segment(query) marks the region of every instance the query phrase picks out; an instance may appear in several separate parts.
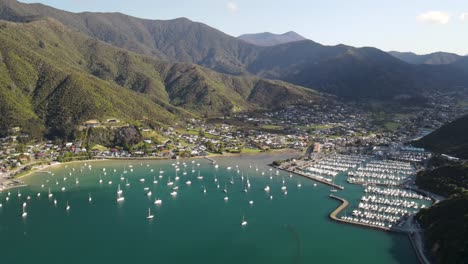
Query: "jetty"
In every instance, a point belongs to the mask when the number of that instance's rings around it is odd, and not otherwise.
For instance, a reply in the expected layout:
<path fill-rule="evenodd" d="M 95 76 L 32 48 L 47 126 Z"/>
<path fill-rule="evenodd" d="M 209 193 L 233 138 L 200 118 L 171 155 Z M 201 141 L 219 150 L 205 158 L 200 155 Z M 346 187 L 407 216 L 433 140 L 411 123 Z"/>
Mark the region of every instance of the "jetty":
<path fill-rule="evenodd" d="M 273 167 L 277 169 L 289 172 L 306 178 L 311 179 L 318 182 L 335 188 L 340 190 L 344 190 L 344 187 L 328 181 L 322 178 L 314 177 L 316 176 L 309 175 L 301 171 L 295 169 L 291 169 L 283 168 L 278 166 L 270 165 Z"/>
<path fill-rule="evenodd" d="M 329 217 L 333 220 L 338 222 L 356 225 L 386 231 L 396 231 L 387 227 L 372 225 L 360 222 L 356 222 L 343 219 L 339 218 L 338 215 L 340 213 L 349 205 L 349 202 L 346 200 L 337 196 L 330 194 L 329 196 L 330 198 L 338 200 L 342 202 L 342 204 L 332 212 L 330 213 Z"/>
<path fill-rule="evenodd" d="M 215 164 L 216 162 L 217 161 L 213 159 L 206 156 L 204 156 L 204 158 L 212 162 L 212 164 Z"/>

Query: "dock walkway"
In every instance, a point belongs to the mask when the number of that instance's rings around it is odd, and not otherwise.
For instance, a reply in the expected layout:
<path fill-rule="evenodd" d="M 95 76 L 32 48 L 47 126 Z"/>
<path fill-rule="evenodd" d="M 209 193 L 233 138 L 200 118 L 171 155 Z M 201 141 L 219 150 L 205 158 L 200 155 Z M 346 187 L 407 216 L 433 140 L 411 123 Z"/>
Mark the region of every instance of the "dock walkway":
<path fill-rule="evenodd" d="M 286 171 L 300 176 L 305 177 L 324 184 L 335 188 L 340 190 L 344 190 L 344 187 L 333 183 L 320 178 L 315 177 L 304 173 L 295 169 L 288 169 L 275 166 L 272 166 L 280 170 Z"/>

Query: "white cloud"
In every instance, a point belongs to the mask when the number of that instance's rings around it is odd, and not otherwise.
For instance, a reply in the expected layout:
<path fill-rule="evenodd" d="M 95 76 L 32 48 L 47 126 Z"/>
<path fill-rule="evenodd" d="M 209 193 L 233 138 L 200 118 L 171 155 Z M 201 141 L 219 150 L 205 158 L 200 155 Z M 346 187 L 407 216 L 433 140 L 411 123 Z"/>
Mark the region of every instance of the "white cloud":
<path fill-rule="evenodd" d="M 229 11 L 233 13 L 237 12 L 239 9 L 238 5 L 236 4 L 238 3 L 232 2 L 228 2 L 226 6 Z"/>
<path fill-rule="evenodd" d="M 418 21 L 425 23 L 442 25 L 447 24 L 450 20 L 451 16 L 447 13 L 439 11 L 429 11 L 422 14 L 421 14 L 417 17 Z"/>
<path fill-rule="evenodd" d="M 467 21 L 468 23 L 468 12 L 464 12 L 466 13 L 462 13 L 459 17 L 459 19 L 463 21 Z"/>

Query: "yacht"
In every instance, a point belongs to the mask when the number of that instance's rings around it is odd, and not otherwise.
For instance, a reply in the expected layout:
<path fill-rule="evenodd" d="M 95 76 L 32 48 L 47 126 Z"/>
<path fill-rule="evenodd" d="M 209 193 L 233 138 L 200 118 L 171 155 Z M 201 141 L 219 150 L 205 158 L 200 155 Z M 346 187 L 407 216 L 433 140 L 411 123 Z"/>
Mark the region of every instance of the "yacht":
<path fill-rule="evenodd" d="M 148 210 L 148 214 L 147 219 L 153 219 L 154 217 L 155 216 L 151 214 L 150 207 Z"/>
<path fill-rule="evenodd" d="M 89 196 L 88 201 L 91 202 L 92 202 L 92 198 L 90 193 Z"/>
<path fill-rule="evenodd" d="M 119 194 L 118 195 L 117 202 L 122 202 L 126 199 L 124 197 Z"/>
<path fill-rule="evenodd" d="M 158 205 L 162 204 L 162 200 L 160 199 L 156 199 L 154 203 L 157 205 Z"/>
<path fill-rule="evenodd" d="M 66 209 L 68 212 L 70 210 L 70 206 L 67 200 L 67 204 Z"/>
<path fill-rule="evenodd" d="M 268 185 L 263 189 L 267 192 L 271 191 L 270 190 L 270 187 Z"/>
<path fill-rule="evenodd" d="M 159 182 L 156 180 L 156 176 L 154 176 L 153 184 L 157 184 Z"/>
<path fill-rule="evenodd" d="M 122 194 L 122 191 L 120 187 L 120 183 L 118 186 L 118 189 L 117 194 Z"/>
<path fill-rule="evenodd" d="M 177 192 L 175 191 L 174 191 L 170 193 L 172 197 L 173 195 L 173 197 L 177 196 Z"/>
<path fill-rule="evenodd" d="M 252 200 L 248 202 L 250 203 L 248 204 L 253 205 L 254 201 Z"/>
<path fill-rule="evenodd" d="M 187 185 L 191 185 L 191 181 L 187 181 L 186 184 Z"/>
<path fill-rule="evenodd" d="M 241 226 L 246 226 L 247 224 L 247 220 L 246 222 L 245 217 L 242 218 Z"/>
<path fill-rule="evenodd" d="M 54 197 L 53 196 L 53 195 L 50 190 L 50 189 L 49 187 L 48 196 L 50 198 Z"/>
<path fill-rule="evenodd" d="M 24 206 L 23 209 L 22 217 L 25 218 L 27 217 L 27 211 L 26 213 Z"/>
<path fill-rule="evenodd" d="M 126 185 L 127 187 L 130 186 L 130 182 L 129 184 L 128 179 L 126 179 Z"/>

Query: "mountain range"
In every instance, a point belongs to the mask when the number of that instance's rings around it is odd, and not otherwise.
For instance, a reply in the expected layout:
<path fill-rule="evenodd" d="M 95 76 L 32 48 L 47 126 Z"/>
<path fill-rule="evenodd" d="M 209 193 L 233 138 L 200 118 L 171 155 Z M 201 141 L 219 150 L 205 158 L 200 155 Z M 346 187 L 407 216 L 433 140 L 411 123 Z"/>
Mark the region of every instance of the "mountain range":
<path fill-rule="evenodd" d="M 464 57 L 453 53 L 441 52 L 437 52 L 428 54 L 420 55 L 410 52 L 404 52 L 390 51 L 389 54 L 401 60 L 411 64 L 423 64 L 438 65 L 451 64 L 463 58 Z"/>
<path fill-rule="evenodd" d="M 280 80 L 351 99 L 365 100 L 369 99 L 390 100 L 401 98 L 409 98 L 431 93 L 436 90 L 447 90 L 468 87 L 468 77 L 465 70 L 451 64 L 443 65 L 416 65 L 405 62 L 377 49 L 368 47 L 358 48 L 344 45 L 328 46 L 309 40 L 296 41 L 268 47 L 251 44 L 203 24 L 191 21 L 185 18 L 164 21 L 141 19 L 118 13 L 72 13 L 39 4 L 23 4 L 13 0 L 0 0 L 0 19 L 16 22 L 26 22 L 45 17 L 52 17 L 69 28 L 118 47 L 157 59 L 174 62 L 193 63 L 221 73 L 233 75 L 256 75 L 263 78 Z"/>
<path fill-rule="evenodd" d="M 293 31 L 291 31 L 281 34 L 276 34 L 268 32 L 253 34 L 245 34 L 238 37 L 240 39 L 252 44 L 260 46 L 273 46 L 292 42 L 299 41 L 307 39 Z"/>
<path fill-rule="evenodd" d="M 118 118 L 124 120 L 151 120 L 166 124 L 171 124 L 184 117 L 207 116 L 265 108 L 269 109 L 293 103 L 310 103 L 320 100 L 321 95 L 311 90 L 280 81 L 267 80 L 254 76 L 234 76 L 222 74 L 194 64 L 171 62 L 164 61 L 116 47 L 69 28 L 52 18 L 44 18 L 25 23 L 19 23 L 0 21 L 0 113 L 0 130 L 3 134 L 13 126 L 21 126 L 29 135 L 37 131 L 44 131 L 53 137 L 65 138 L 70 136 L 75 126 L 90 119 Z"/>

